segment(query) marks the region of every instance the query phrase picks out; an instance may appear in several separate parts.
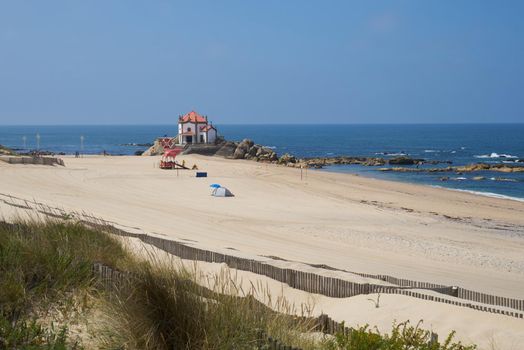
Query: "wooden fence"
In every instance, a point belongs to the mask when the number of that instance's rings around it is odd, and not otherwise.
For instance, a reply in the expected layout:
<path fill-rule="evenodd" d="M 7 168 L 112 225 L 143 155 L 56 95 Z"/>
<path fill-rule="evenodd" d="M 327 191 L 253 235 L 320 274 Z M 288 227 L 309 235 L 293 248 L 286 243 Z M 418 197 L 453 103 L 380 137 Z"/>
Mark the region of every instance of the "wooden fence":
<path fill-rule="evenodd" d="M 183 243 L 145 234 L 137 234 L 118 229 L 110 225 L 97 224 L 97 226 L 117 235 L 136 238 L 171 254 L 183 259 L 201 261 L 213 263 L 225 263 L 231 268 L 250 272 L 265 276 L 286 284 L 293 288 L 330 297 L 343 298 L 372 293 L 399 294 L 426 300 L 470 308 L 481 311 L 496 313 L 518 318 L 524 318 L 524 314 L 517 311 L 524 311 L 524 300 L 496 296 L 469 290 L 463 288 L 397 278 L 392 276 L 355 273 L 360 276 L 381 280 L 398 286 L 387 286 L 376 284 L 351 282 L 338 278 L 322 276 L 318 274 L 274 266 L 265 262 L 243 258 L 189 246 Z M 407 289 L 426 289 L 472 302 L 453 300 L 448 298 L 435 296 L 413 291 Z M 507 310 L 470 303 L 473 302 L 513 309 Z M 84 222 L 91 226 L 96 225 L 91 222 Z"/>
<path fill-rule="evenodd" d="M 79 220 L 87 226 L 95 227 L 120 236 L 136 238 L 144 242 L 183 259 L 227 264 L 231 268 L 247 271 L 262 275 L 287 284 L 294 288 L 331 297 L 343 298 L 372 293 L 400 294 L 421 299 L 466 307 L 481 311 L 496 313 L 523 319 L 524 313 L 516 311 L 524 311 L 524 299 L 516 299 L 492 295 L 458 287 L 398 278 L 387 275 L 379 275 L 346 271 L 360 276 L 384 281 L 397 286 L 386 286 L 375 284 L 353 282 L 292 269 L 286 269 L 274 266 L 267 263 L 197 248 L 179 242 L 145 234 L 139 234 L 121 230 L 102 220 L 94 218 L 87 219 L 88 215 L 83 215 L 84 219 Z M 52 216 L 63 217 L 68 214 L 60 208 L 52 208 L 36 202 L 32 202 L 11 196 L 7 196 L 11 201 L 3 200 L 6 204 L 31 209 L 29 202 L 37 205 L 37 210 L 43 214 Z M 508 308 L 513 310 L 502 310 L 495 307 L 491 307 L 438 297 L 405 289 L 425 289 L 452 296 L 460 299 L 483 304 Z M 25 205 L 16 204 L 13 199 L 21 200 Z M 61 214 L 53 213 L 55 210 Z M 46 206 L 47 210 L 41 208 Z"/>
<path fill-rule="evenodd" d="M 17 157 L 1 158 L 6 162 L 12 164 L 24 164 L 45 165 L 58 165 L 65 166 L 64 162 L 61 158 L 36 156 L 28 157 L 22 156 L 24 157 Z"/>

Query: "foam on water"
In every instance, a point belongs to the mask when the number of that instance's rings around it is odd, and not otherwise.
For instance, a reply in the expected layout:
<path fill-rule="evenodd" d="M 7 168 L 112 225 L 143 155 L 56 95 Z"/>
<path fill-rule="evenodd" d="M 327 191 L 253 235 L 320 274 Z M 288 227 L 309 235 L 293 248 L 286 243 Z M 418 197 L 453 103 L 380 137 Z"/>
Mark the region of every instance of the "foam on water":
<path fill-rule="evenodd" d="M 474 191 L 470 190 L 460 189 L 445 187 L 436 185 L 432 185 L 431 187 L 438 188 L 442 188 L 454 191 L 463 192 L 478 195 L 494 198 L 502 199 L 506 199 L 520 202 L 524 202 L 524 198 L 521 198 L 504 195 L 490 192 L 478 191 Z"/>
<path fill-rule="evenodd" d="M 510 159 L 518 158 L 517 156 L 506 154 L 499 154 L 494 152 L 488 155 L 474 155 L 475 158 L 485 159 L 488 158 L 512 158 Z"/>

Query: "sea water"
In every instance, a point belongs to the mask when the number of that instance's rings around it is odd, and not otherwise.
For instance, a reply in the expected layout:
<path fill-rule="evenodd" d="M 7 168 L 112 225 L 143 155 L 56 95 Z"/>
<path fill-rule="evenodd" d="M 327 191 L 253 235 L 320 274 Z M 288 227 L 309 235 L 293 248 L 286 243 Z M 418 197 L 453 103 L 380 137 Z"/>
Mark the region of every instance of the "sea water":
<path fill-rule="evenodd" d="M 278 154 L 289 153 L 299 157 L 330 157 L 342 155 L 392 158 L 401 155 L 430 160 L 451 161 L 455 166 L 480 162 L 491 163 L 524 164 L 517 161 L 524 159 L 524 124 L 383 125 L 345 125 L 217 125 L 219 133 L 229 140 L 238 140 L 249 138 L 260 144 L 273 148 Z M 96 154 L 106 151 L 111 154 L 129 155 L 147 148 L 139 145 L 150 143 L 160 136 L 175 136 L 178 125 L 113 126 L 0 126 L 0 144 L 20 150 L 36 149 L 38 133 L 40 149 L 54 152 Z M 326 167 L 324 171 L 355 173 L 365 176 L 444 187 L 502 197 L 524 200 L 524 173 L 478 172 L 459 175 L 452 173 L 412 173 L 382 172 L 376 167 L 348 165 Z M 480 175 L 484 180 L 473 180 Z M 441 181 L 443 177 L 449 177 L 448 181 Z"/>

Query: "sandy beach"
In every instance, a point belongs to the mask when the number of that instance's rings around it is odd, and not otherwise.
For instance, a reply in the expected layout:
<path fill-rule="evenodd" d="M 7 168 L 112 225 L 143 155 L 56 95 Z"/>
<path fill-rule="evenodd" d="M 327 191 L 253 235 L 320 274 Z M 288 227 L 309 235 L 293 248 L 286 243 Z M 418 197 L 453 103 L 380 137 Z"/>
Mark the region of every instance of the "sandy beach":
<path fill-rule="evenodd" d="M 134 230 L 190 242 L 199 247 L 249 256 L 277 257 L 298 263 L 323 264 L 350 271 L 392 275 L 397 277 L 453 285 L 507 297 L 522 298 L 524 289 L 524 203 L 422 186 L 319 171 L 297 169 L 248 161 L 191 155 L 179 157 L 189 165 L 197 164 L 199 169 L 208 173 L 208 178 L 196 178 L 193 171 L 167 171 L 156 168 L 160 157 L 101 157 L 65 158 L 66 167 L 0 164 L 0 200 L 10 196 L 42 203 L 69 211 L 88 213 Z M 511 326 L 511 341 L 524 341 L 524 322 L 493 314 L 493 322 L 499 318 L 518 323 Z M 229 188 L 236 196 L 231 198 L 217 198 L 210 196 L 212 183 L 218 183 Z M 417 316 L 412 310 L 421 309 L 421 319 L 424 301 L 413 301 L 420 306 L 410 308 L 410 312 L 391 311 L 391 317 Z M 0 214 L 9 220 L 17 212 L 14 208 L 0 201 Z M 470 320 L 483 313 L 456 307 L 451 313 L 463 313 Z M 343 311 L 332 311 L 344 320 Z M 373 317 L 362 320 L 373 324 Z M 516 331 L 522 323 L 522 334 Z"/>

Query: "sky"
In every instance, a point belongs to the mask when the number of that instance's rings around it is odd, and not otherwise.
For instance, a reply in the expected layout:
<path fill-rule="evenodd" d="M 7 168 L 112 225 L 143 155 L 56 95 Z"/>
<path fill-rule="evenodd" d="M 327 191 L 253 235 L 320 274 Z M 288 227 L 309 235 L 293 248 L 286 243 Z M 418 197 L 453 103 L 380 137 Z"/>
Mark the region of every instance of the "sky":
<path fill-rule="evenodd" d="M 58 1 L 0 0 L 0 125 L 41 124 L 163 124 L 175 122 L 178 115 L 194 109 L 219 124 L 236 123 L 454 123 L 524 122 L 524 1 L 436 0 L 420 1 L 280 0 L 196 1 L 70 0 Z"/>

